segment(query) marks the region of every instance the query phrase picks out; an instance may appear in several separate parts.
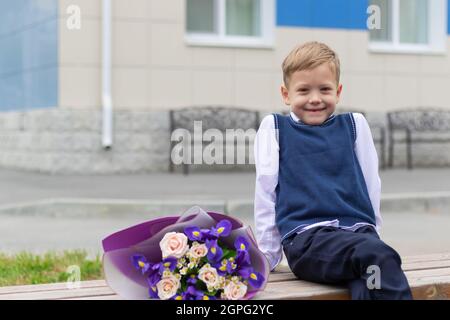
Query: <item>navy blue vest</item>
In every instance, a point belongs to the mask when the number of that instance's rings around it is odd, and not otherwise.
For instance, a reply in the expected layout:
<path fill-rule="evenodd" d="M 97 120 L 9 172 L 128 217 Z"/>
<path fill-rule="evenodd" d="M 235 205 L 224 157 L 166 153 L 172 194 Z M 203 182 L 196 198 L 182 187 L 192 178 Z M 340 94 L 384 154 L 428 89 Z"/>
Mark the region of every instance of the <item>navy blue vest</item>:
<path fill-rule="evenodd" d="M 338 219 L 341 226 L 349 226 L 361 222 L 375 224 L 375 217 L 368 193 L 363 174 L 354 150 L 354 145 L 356 138 L 355 122 L 351 113 L 333 115 L 322 124 L 314 126 L 294 121 L 290 115 L 286 116 L 275 114 L 275 126 L 278 130 L 279 152 L 279 170 L 278 183 L 276 189 L 276 224 L 282 240 L 293 234 L 303 226 L 323 221 Z"/>

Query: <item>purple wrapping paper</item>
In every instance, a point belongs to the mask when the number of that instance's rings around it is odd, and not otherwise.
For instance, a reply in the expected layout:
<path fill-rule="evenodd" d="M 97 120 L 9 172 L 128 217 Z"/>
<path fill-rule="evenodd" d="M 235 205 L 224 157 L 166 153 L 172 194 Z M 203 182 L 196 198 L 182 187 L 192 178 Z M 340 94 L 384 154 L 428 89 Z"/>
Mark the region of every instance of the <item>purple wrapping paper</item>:
<path fill-rule="evenodd" d="M 162 258 L 159 242 L 168 231 L 183 232 L 185 227 L 194 225 L 200 228 L 209 228 L 216 225 L 220 220 L 227 219 L 232 223 L 232 231 L 230 235 L 222 240 L 226 246 L 233 248 L 235 237 L 244 236 L 252 246 L 249 250 L 252 265 L 256 271 L 262 274 L 265 280 L 260 290 L 253 290 L 250 286 L 245 298 L 252 299 L 257 292 L 264 289 L 270 272 L 268 262 L 262 252 L 257 248 L 257 244 L 250 227 L 246 226 L 239 220 L 230 216 L 214 212 L 206 212 L 196 205 L 179 216 L 170 216 L 153 219 L 107 236 L 102 242 L 104 251 L 103 258 L 103 266 L 106 283 L 121 297 L 127 299 L 149 299 L 148 288 L 146 278 L 140 271 L 135 269 L 131 262 L 131 257 L 135 254 L 143 254 L 150 262 L 160 262 Z"/>

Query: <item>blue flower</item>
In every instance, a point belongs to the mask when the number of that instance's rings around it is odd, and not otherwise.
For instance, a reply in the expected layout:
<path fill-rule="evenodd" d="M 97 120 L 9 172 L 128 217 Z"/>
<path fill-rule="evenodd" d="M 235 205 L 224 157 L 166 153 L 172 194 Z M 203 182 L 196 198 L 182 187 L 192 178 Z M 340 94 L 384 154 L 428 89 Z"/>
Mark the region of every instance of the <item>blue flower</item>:
<path fill-rule="evenodd" d="M 149 286 L 149 292 L 148 290 L 150 298 L 155 299 L 159 299 L 159 298 L 156 286 Z"/>
<path fill-rule="evenodd" d="M 248 242 L 244 237 L 240 236 L 236 238 L 234 245 L 237 251 L 248 251 L 249 247 L 249 243 Z"/>
<path fill-rule="evenodd" d="M 231 233 L 232 223 L 228 220 L 225 219 L 220 221 L 216 226 L 209 229 L 200 229 L 199 227 L 195 226 L 186 227 L 184 232 L 191 241 L 201 241 L 203 242 L 209 240 L 215 240 L 219 237 L 226 237 Z"/>
<path fill-rule="evenodd" d="M 223 255 L 223 250 L 218 246 L 217 241 L 218 240 L 208 240 L 206 243 L 206 245 L 208 249 L 207 257 L 211 264 L 215 264 L 220 261 Z"/>
<path fill-rule="evenodd" d="M 161 276 L 156 268 L 154 269 L 152 268 L 148 276 L 147 277 L 147 283 L 148 283 L 150 287 L 156 286 L 156 285 L 160 280 L 161 282 Z"/>
<path fill-rule="evenodd" d="M 232 275 L 236 270 L 237 266 L 233 258 L 231 258 L 227 260 L 224 259 L 220 262 L 215 263 L 213 266 L 217 271 L 220 276 Z"/>
<path fill-rule="evenodd" d="M 144 274 L 150 269 L 151 265 L 143 255 L 138 254 L 132 256 L 132 262 L 134 266 L 137 270 L 141 270 L 142 274 Z"/>
<path fill-rule="evenodd" d="M 174 271 L 177 265 L 177 259 L 174 257 L 170 256 L 166 258 L 162 260 L 162 262 L 158 264 L 159 266 L 159 273 L 162 275 L 165 269 L 169 269 L 172 273 Z"/>
<path fill-rule="evenodd" d="M 159 264 L 154 264 L 151 268 L 149 274 L 147 278 L 147 281 L 150 287 L 156 286 L 156 285 L 161 279 L 161 275 L 159 271 Z"/>
<path fill-rule="evenodd" d="M 236 270 L 237 274 L 243 278 L 244 279 L 248 279 L 253 269 L 252 269 L 250 261 L 250 257 L 248 251 L 244 250 L 238 250 L 236 257 L 236 263 L 237 267 Z"/>
<path fill-rule="evenodd" d="M 191 274 L 187 280 L 187 283 L 193 285 L 195 285 L 196 284 L 198 279 L 197 279 L 196 275 L 192 274 Z"/>
<path fill-rule="evenodd" d="M 177 263 L 177 259 L 173 257 L 169 256 L 170 257 L 164 258 L 162 262 L 153 264 L 150 263 L 149 269 L 148 267 L 149 272 L 147 280 L 150 286 L 151 287 L 156 285 L 161 279 L 161 277 L 165 270 L 168 269 L 172 272 L 175 270 Z"/>
<path fill-rule="evenodd" d="M 198 290 L 192 285 L 191 285 L 187 287 L 186 291 L 182 293 L 182 296 L 183 300 L 203 300 L 204 293 L 200 290 Z"/>
<path fill-rule="evenodd" d="M 151 290 L 161 279 L 161 277 L 165 269 L 169 269 L 172 273 L 175 269 L 177 264 L 177 259 L 173 257 L 169 257 L 165 259 L 159 263 L 152 263 L 148 262 L 144 255 L 132 255 L 132 262 L 136 269 L 141 270 L 142 274 L 148 273 L 147 277 L 147 281 Z"/>
<path fill-rule="evenodd" d="M 231 232 L 232 225 L 230 221 L 228 220 L 221 220 L 216 226 L 211 228 L 211 232 L 214 236 L 219 237 L 224 237 L 228 236 Z"/>
<path fill-rule="evenodd" d="M 184 232 L 190 241 L 203 241 L 203 236 L 202 232 L 199 227 L 194 226 L 190 226 L 185 228 Z"/>
<path fill-rule="evenodd" d="M 202 237 L 203 241 L 214 240 L 218 239 L 217 238 L 217 235 L 212 232 L 212 229 L 203 229 L 201 230 L 202 234 Z"/>
<path fill-rule="evenodd" d="M 239 250 L 237 251 L 236 260 L 236 264 L 240 267 L 250 266 L 251 265 L 249 252 L 244 250 Z"/>
<path fill-rule="evenodd" d="M 261 287 L 265 279 L 264 278 L 261 273 L 254 271 L 256 270 L 252 270 L 252 271 L 250 274 L 248 279 L 249 283 L 253 288 L 258 289 Z"/>
<path fill-rule="evenodd" d="M 221 276 L 225 276 L 227 273 L 227 266 L 226 262 L 216 262 L 216 263 L 212 265 L 217 271 L 218 275 Z"/>

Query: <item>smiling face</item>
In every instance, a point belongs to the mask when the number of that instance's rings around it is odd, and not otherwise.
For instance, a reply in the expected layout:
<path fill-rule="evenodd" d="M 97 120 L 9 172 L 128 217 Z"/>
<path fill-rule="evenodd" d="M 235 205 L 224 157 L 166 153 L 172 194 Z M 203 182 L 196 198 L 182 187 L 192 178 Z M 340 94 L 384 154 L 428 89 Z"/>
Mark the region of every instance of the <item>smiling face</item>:
<path fill-rule="evenodd" d="M 311 125 L 320 125 L 328 119 L 331 114 L 335 111 L 336 104 L 338 103 L 342 88 L 342 85 L 336 83 L 336 76 L 330 63 L 325 63 L 309 70 L 302 70 L 293 72 L 290 77 L 287 84 L 281 86 L 281 94 L 286 105 L 290 105 L 292 111 L 303 123 Z"/>

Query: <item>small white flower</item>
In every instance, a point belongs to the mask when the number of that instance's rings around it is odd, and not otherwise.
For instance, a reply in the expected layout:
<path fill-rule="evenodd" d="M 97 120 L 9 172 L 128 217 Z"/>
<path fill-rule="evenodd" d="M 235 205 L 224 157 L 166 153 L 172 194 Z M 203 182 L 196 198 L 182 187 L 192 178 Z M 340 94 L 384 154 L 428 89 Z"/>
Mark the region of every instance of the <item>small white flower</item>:
<path fill-rule="evenodd" d="M 185 266 L 184 268 L 181 269 L 180 272 L 181 275 L 186 275 L 186 274 L 188 270 Z"/>
<path fill-rule="evenodd" d="M 169 269 L 165 269 L 163 272 L 162 278 L 163 277 L 169 277 L 173 275 L 170 271 Z"/>

